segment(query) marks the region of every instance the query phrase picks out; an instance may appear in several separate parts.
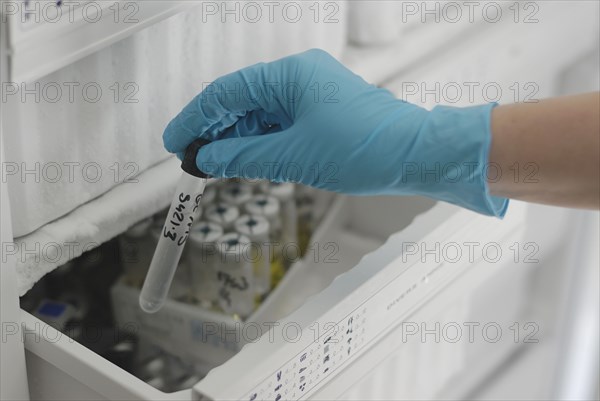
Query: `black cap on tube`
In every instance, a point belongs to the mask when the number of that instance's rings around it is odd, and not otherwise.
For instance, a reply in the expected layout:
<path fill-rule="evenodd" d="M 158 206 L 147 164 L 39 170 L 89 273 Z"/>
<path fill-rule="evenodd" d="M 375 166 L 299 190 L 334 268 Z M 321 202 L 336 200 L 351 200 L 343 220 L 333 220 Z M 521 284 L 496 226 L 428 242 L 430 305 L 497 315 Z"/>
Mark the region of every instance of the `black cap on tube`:
<path fill-rule="evenodd" d="M 210 176 L 201 171 L 198 167 L 196 162 L 198 150 L 210 142 L 210 141 L 203 139 L 197 139 L 188 146 L 185 152 L 181 167 L 185 172 L 193 176 L 200 178 L 211 178 Z"/>

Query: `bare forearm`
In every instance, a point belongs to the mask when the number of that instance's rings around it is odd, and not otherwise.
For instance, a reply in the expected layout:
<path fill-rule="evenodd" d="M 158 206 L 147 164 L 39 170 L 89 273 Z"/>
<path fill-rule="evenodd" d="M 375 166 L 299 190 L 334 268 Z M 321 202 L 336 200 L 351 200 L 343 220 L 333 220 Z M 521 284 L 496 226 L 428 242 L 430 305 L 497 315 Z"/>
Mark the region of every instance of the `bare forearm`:
<path fill-rule="evenodd" d="M 600 208 L 600 93 L 580 95 L 550 99 L 534 103 L 514 104 L 496 107 L 492 115 L 492 143 L 489 160 L 491 165 L 488 176 L 490 190 L 493 195 L 552 205 L 596 209 Z"/>

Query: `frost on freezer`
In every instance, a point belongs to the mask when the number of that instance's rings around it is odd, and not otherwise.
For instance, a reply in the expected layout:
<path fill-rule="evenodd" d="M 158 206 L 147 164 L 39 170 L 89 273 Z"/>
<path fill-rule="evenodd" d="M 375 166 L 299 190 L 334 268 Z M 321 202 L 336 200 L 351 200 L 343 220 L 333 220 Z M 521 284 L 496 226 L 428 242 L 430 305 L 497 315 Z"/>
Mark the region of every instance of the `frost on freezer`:
<path fill-rule="evenodd" d="M 268 302 L 271 294 L 292 265 L 301 258 L 296 251 L 286 253 L 284 249 L 306 248 L 315 225 L 320 218 L 317 197 L 325 194 L 296 185 L 269 185 L 261 181 L 210 180 L 193 214 L 193 219 L 164 307 L 156 314 L 146 314 L 139 307 L 137 299 L 153 255 L 171 212 L 166 209 L 139 222 L 117 237 L 47 275 L 21 301 L 22 307 L 97 353 L 161 391 L 172 392 L 192 387 L 211 369 L 234 355 L 245 344 L 227 342 L 227 335 L 220 332 L 202 339 L 201 323 L 214 322 L 233 333 L 236 323 L 250 322 L 257 311 Z M 194 340 L 188 343 L 178 340 L 182 332 Z M 294 215 L 297 222 L 289 221 Z M 296 227 L 293 234 L 289 227 Z"/>

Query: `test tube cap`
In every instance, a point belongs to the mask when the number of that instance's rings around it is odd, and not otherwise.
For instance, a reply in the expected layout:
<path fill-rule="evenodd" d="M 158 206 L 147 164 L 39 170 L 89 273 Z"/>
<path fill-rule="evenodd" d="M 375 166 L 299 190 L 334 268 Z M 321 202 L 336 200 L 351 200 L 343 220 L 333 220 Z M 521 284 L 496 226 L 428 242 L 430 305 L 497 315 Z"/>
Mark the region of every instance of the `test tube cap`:
<path fill-rule="evenodd" d="M 223 228 L 218 224 L 211 222 L 201 221 L 194 225 L 190 233 L 188 240 L 194 243 L 200 244 L 205 243 L 212 243 L 216 242 L 219 238 L 223 236 Z"/>
<path fill-rule="evenodd" d="M 215 202 L 216 198 L 217 191 L 216 186 L 212 185 L 205 188 L 203 195 L 200 202 L 202 206 L 206 207 L 207 206 Z"/>
<path fill-rule="evenodd" d="M 166 364 L 165 360 L 163 356 L 158 356 L 144 363 L 143 368 L 144 372 L 149 375 L 157 375 L 161 373 L 165 368 Z"/>
<path fill-rule="evenodd" d="M 235 221 L 235 228 L 237 232 L 248 237 L 253 241 L 257 241 L 265 239 L 269 234 L 269 224 L 268 220 L 264 217 L 257 215 L 244 215 Z"/>
<path fill-rule="evenodd" d="M 220 194 L 221 200 L 226 203 L 237 206 L 239 206 L 247 202 L 251 199 L 253 194 L 251 187 L 245 184 L 241 183 L 230 183 L 221 189 Z"/>
<path fill-rule="evenodd" d="M 248 251 L 249 246 L 250 247 L 251 243 L 250 239 L 246 236 L 238 233 L 229 233 L 222 236 L 217 242 L 219 251 L 221 254 L 228 255 L 241 255 Z"/>
<path fill-rule="evenodd" d="M 245 204 L 245 208 L 249 215 L 253 215 L 264 216 L 268 219 L 273 218 L 279 214 L 280 210 L 280 203 L 275 197 L 266 195 L 257 195 L 252 198 L 249 202 Z"/>
<path fill-rule="evenodd" d="M 197 162 L 197 155 L 199 150 L 204 146 L 210 143 L 210 141 L 203 139 L 199 138 L 190 144 L 187 148 L 184 155 L 181 166 L 182 170 L 191 175 L 195 177 L 202 178 L 210 178 L 210 176 L 201 171 L 198 167 Z"/>
<path fill-rule="evenodd" d="M 292 183 L 283 183 L 269 182 L 265 182 L 261 184 L 261 189 L 264 193 L 275 197 L 281 201 L 286 201 L 291 199 L 294 197 L 295 189 L 295 185 Z"/>
<path fill-rule="evenodd" d="M 211 205 L 206 211 L 206 219 L 212 222 L 223 225 L 227 225 L 231 224 L 240 216 L 239 209 L 236 207 L 222 202 L 215 204 Z"/>

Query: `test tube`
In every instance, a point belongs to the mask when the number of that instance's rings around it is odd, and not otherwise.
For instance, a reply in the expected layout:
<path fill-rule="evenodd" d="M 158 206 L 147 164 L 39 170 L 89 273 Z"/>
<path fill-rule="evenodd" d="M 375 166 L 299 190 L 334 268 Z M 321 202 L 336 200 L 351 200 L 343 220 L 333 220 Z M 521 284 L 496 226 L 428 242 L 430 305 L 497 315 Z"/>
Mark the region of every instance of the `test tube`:
<path fill-rule="evenodd" d="M 292 262 L 299 258 L 301 252 L 298 243 L 298 217 L 295 199 L 295 185 L 292 183 L 284 183 L 266 182 L 262 184 L 264 192 L 276 198 L 280 203 L 280 211 L 282 223 L 282 238 L 283 248 L 282 250 L 287 269 Z"/>
<path fill-rule="evenodd" d="M 183 258 L 180 258 L 179 262 L 174 274 L 172 281 L 168 290 L 168 296 L 173 299 L 181 299 L 189 295 L 190 270 L 188 265 Z M 150 231 L 150 237 L 152 238 L 155 250 L 163 234 L 163 227 L 153 227 Z"/>
<path fill-rule="evenodd" d="M 162 353 L 146 361 L 142 362 L 141 375 L 147 377 L 154 377 L 162 375 L 166 367 L 166 361 L 164 355 Z"/>
<path fill-rule="evenodd" d="M 217 240 L 223 236 L 223 230 L 221 226 L 217 224 L 209 222 L 200 222 L 193 227 L 186 247 L 187 259 L 191 272 L 192 292 L 194 299 L 198 301 L 200 305 L 208 309 L 212 307 L 218 300 L 218 285 L 216 271 L 216 266 L 218 262 L 217 247 Z"/>
<path fill-rule="evenodd" d="M 271 288 L 275 287 L 283 277 L 285 273 L 285 267 L 282 255 L 281 230 L 282 228 L 280 213 L 280 203 L 276 198 L 266 195 L 255 195 L 250 202 L 245 204 L 245 209 L 248 214 L 255 216 L 260 216 L 264 217 L 268 220 L 270 232 L 269 235 L 271 256 L 270 254 L 271 266 Z"/>
<path fill-rule="evenodd" d="M 136 224 L 119 237 L 120 260 L 124 270 L 127 283 L 134 287 L 140 288 L 143 282 L 149 265 L 150 265 L 152 252 L 155 246 L 149 232 L 153 222 L 152 218 L 148 218 Z"/>
<path fill-rule="evenodd" d="M 279 242 L 281 233 L 280 203 L 276 198 L 266 195 L 256 195 L 251 198 L 251 200 L 244 205 L 246 212 L 251 215 L 263 216 L 269 221 L 270 227 L 270 238 Z"/>
<path fill-rule="evenodd" d="M 237 207 L 220 202 L 212 205 L 207 208 L 205 216 L 207 220 L 213 222 L 222 226 L 225 231 L 231 230 L 235 221 L 240 215 L 239 210 Z"/>
<path fill-rule="evenodd" d="M 213 185 L 206 187 L 203 196 L 201 200 L 201 206 L 205 208 L 214 203 L 216 199 L 217 191 L 216 187 L 213 183 Z"/>
<path fill-rule="evenodd" d="M 245 184 L 241 183 L 234 183 L 236 182 L 228 184 L 220 190 L 220 199 L 225 203 L 238 207 L 240 207 L 251 199 L 253 194 L 251 187 Z"/>
<path fill-rule="evenodd" d="M 220 254 L 220 258 L 217 270 L 217 279 L 219 283 L 219 304 L 225 313 L 244 319 L 251 314 L 254 308 L 254 296 L 252 264 L 248 254 L 250 247 L 250 241 L 248 237 L 235 233 L 224 234 L 218 242 L 218 250 Z"/>
<path fill-rule="evenodd" d="M 270 257 L 269 240 L 269 222 L 265 217 L 254 215 L 244 215 L 235 221 L 235 228 L 237 233 L 244 235 L 249 238 L 252 243 L 251 255 L 251 259 L 253 263 L 254 271 L 254 281 L 255 291 L 257 295 L 262 296 L 268 293 L 271 287 Z"/>
<path fill-rule="evenodd" d="M 246 179 L 240 179 L 240 182 L 248 186 L 252 189 L 253 192 L 255 192 L 260 189 L 260 185 L 263 181 L 264 180 L 256 179 L 250 179 L 244 178 Z"/>
<path fill-rule="evenodd" d="M 304 186 L 298 186 L 296 193 L 296 204 L 298 215 L 298 239 L 301 256 L 305 255 L 315 227 L 316 221 L 314 213 L 315 203 L 315 188 Z"/>
<path fill-rule="evenodd" d="M 180 179 L 164 225 L 142 289 L 140 295 L 140 306 L 146 313 L 153 313 L 159 310 L 166 300 L 170 286 L 178 266 L 181 255 L 191 227 L 198 212 L 200 202 L 208 177 L 197 168 L 196 157 L 199 149 L 208 142 L 204 140 L 196 140 L 187 148 L 182 165 L 184 172 Z"/>

